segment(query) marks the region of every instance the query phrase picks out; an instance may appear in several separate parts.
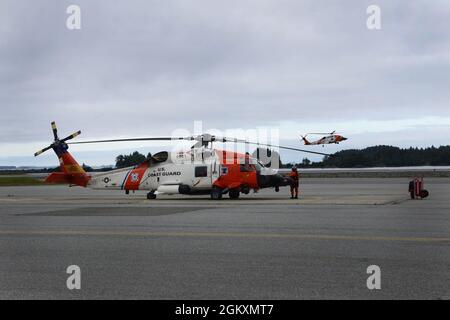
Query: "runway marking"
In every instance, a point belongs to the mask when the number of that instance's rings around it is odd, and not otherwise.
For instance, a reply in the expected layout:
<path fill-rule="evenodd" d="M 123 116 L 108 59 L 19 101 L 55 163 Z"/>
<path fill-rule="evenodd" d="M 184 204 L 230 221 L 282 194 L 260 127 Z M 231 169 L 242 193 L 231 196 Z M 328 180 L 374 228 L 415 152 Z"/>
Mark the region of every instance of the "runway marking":
<path fill-rule="evenodd" d="M 323 240 L 337 240 L 360 241 L 395 241 L 418 242 L 450 242 L 450 238 L 442 237 L 406 237 L 384 236 L 363 236 L 341 235 L 307 234 L 286 234 L 264 233 L 223 233 L 219 232 L 215 233 L 207 232 L 138 232 L 103 231 L 51 230 L 25 230 L 21 231 L 15 230 L 0 230 L 0 235 L 38 235 L 61 236 L 119 236 L 142 237 L 198 237 L 221 238 L 249 238 L 272 239 Z"/>

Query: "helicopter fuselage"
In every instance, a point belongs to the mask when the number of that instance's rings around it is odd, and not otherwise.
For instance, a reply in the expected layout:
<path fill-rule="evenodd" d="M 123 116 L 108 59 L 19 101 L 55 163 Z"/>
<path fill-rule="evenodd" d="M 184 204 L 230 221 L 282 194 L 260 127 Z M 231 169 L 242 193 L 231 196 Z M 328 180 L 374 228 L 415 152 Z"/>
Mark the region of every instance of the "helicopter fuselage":
<path fill-rule="evenodd" d="M 135 167 L 120 169 L 92 176 L 86 186 L 95 189 L 123 190 L 127 191 L 146 190 L 151 194 L 209 194 L 214 188 L 222 193 L 229 193 L 235 195 L 241 192 L 247 194 L 251 189 L 256 190 L 273 186 L 277 191 L 279 187 L 290 185 L 289 178 L 281 176 L 271 169 L 264 167 L 255 159 L 246 154 L 203 148 L 196 148 L 185 152 L 177 152 L 163 162 L 147 161 Z"/>

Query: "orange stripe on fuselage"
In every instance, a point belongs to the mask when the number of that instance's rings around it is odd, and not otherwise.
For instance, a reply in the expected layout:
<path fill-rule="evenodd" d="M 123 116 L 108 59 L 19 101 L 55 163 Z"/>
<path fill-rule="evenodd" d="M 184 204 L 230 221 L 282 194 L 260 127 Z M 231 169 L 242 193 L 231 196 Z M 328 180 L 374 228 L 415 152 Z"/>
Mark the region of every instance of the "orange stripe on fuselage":
<path fill-rule="evenodd" d="M 144 176 L 146 171 L 149 167 L 148 163 L 143 163 L 136 168 L 132 170 L 131 171 L 128 175 L 123 187 L 124 190 L 138 190 L 141 182 Z"/>

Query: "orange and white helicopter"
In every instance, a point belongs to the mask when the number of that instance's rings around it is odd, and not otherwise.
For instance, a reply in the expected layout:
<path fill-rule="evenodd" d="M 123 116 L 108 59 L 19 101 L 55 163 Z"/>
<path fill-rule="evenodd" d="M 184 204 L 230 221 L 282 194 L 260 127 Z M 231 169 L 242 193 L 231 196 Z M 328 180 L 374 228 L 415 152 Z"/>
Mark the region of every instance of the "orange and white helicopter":
<path fill-rule="evenodd" d="M 155 199 L 158 194 L 184 194 L 188 195 L 209 194 L 212 199 L 221 199 L 223 194 L 228 194 L 230 198 L 235 199 L 239 197 L 240 193 L 248 194 L 252 188 L 256 191 L 263 188 L 274 188 L 277 193 L 280 187 L 291 185 L 291 179 L 280 174 L 276 170 L 266 167 L 247 153 L 241 153 L 215 149 L 212 146 L 213 142 L 228 142 L 239 143 L 284 149 L 323 155 L 328 154 L 294 148 L 246 141 L 232 138 L 218 137 L 208 134 L 186 137 L 156 137 L 87 141 L 68 143 L 68 141 L 78 136 L 81 130 L 63 139 L 59 139 L 56 124 L 52 122 L 54 141 L 47 147 L 35 153 L 35 157 L 52 148 L 58 157 L 60 165 L 60 172 L 51 173 L 46 179 L 46 183 L 59 183 L 106 190 L 124 190 L 127 194 L 131 191 L 140 190 L 147 190 L 147 199 Z M 174 141 L 185 140 L 195 142 L 190 150 L 171 153 L 164 151 L 155 154 L 139 165 L 131 167 L 93 174 L 87 173 L 77 162 L 68 151 L 69 144 L 81 144 L 138 141 Z"/>
<path fill-rule="evenodd" d="M 335 134 L 335 130 L 330 133 L 308 133 L 304 136 L 302 136 L 302 140 L 304 141 L 304 145 L 320 145 L 324 146 L 326 144 L 338 144 L 343 141 L 347 140 L 349 138 L 346 138 L 341 135 Z M 305 138 L 309 135 L 327 135 L 315 141 L 309 141 Z"/>

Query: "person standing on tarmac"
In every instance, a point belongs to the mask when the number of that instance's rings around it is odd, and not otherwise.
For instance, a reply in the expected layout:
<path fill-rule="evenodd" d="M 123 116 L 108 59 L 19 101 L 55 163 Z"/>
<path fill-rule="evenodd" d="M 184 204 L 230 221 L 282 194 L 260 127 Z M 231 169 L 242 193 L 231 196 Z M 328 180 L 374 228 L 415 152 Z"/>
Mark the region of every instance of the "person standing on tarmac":
<path fill-rule="evenodd" d="M 291 187 L 290 185 L 291 195 L 291 199 L 298 199 L 299 181 L 299 175 L 296 167 L 294 166 L 292 169 L 291 174 L 290 172 L 289 176 L 292 180 Z"/>

